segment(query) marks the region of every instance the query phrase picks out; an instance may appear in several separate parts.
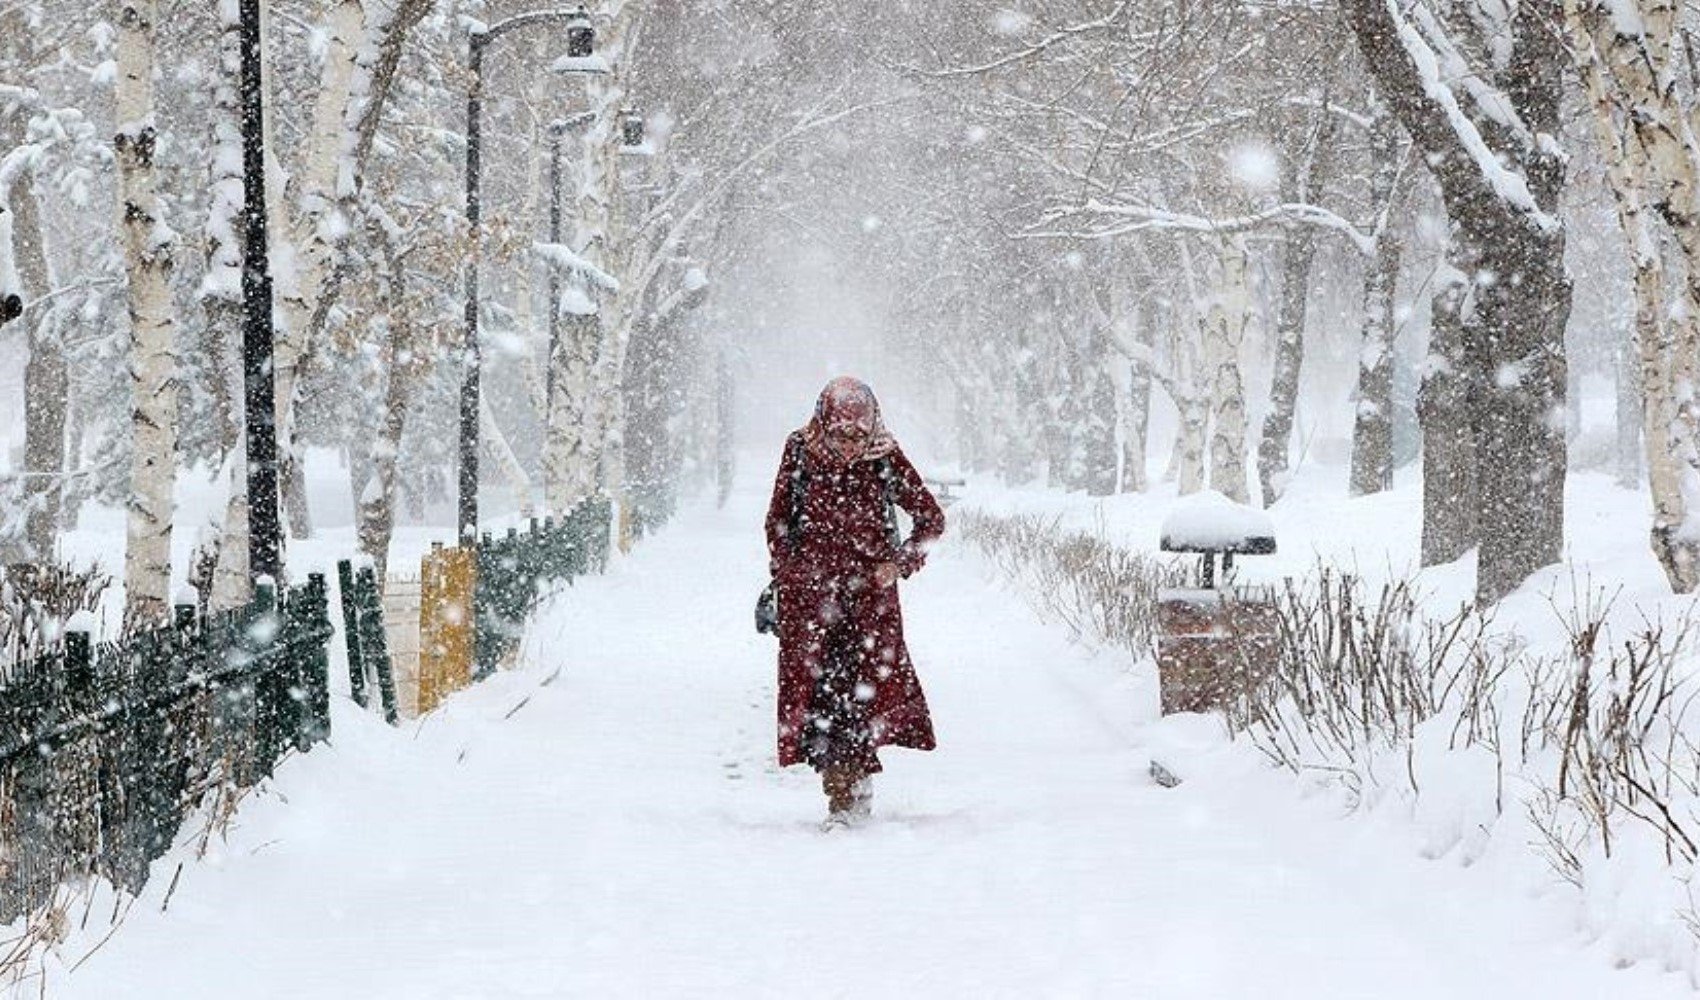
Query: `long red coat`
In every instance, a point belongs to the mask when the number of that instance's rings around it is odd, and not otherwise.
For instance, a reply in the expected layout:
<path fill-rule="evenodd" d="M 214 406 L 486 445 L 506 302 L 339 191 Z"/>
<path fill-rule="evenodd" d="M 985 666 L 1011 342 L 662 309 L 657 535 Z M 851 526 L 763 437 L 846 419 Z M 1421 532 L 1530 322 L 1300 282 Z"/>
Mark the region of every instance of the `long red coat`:
<path fill-rule="evenodd" d="M 894 561 L 904 578 L 921 569 L 927 546 L 943 534 L 944 512 L 900 449 L 890 451 L 891 499 L 914 519 L 910 537 L 894 549 L 887 535 L 884 519 L 886 489 L 877 461 L 863 460 L 844 465 L 827 462 L 803 446 L 801 430 L 790 435 L 775 483 L 765 525 L 772 568 L 779 592 L 778 759 L 782 766 L 803 761 L 799 738 L 826 651 L 820 638 L 832 631 L 854 639 L 839 653 L 856 657 L 858 691 L 869 691 L 869 734 L 874 747 L 892 745 L 931 751 L 936 743 L 927 704 L 904 640 L 898 586 L 881 588 L 873 581 L 875 564 Z M 787 538 L 798 461 L 805 465 L 800 539 Z M 848 618 L 849 629 L 834 629 Z"/>

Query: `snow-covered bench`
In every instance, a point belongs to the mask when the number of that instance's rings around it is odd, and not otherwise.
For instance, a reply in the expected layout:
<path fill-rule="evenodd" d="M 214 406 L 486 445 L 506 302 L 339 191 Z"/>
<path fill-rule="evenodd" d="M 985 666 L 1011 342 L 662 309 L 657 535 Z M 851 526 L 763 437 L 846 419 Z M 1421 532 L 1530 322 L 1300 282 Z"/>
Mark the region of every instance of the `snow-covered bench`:
<path fill-rule="evenodd" d="M 924 482 L 933 493 L 941 506 L 948 506 L 960 497 L 956 494 L 950 491 L 954 488 L 962 488 L 966 486 L 965 478 L 924 477 Z"/>

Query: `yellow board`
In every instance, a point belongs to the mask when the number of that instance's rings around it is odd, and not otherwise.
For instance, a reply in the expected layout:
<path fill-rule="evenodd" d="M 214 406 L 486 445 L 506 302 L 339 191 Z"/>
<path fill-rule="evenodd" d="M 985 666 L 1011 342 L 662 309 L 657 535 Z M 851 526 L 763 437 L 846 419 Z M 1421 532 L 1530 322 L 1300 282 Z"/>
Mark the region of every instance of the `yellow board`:
<path fill-rule="evenodd" d="M 420 652 L 418 709 L 421 714 L 431 711 L 448 695 L 470 684 L 475 653 L 474 606 L 477 566 L 475 551 L 469 548 L 443 548 L 435 546 L 422 561 Z"/>

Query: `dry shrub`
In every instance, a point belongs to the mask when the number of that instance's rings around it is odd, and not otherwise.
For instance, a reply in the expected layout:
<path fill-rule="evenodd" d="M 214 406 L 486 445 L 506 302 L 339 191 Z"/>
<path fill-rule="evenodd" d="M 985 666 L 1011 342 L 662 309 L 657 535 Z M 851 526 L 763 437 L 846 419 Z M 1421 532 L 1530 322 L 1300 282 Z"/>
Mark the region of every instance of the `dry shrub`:
<path fill-rule="evenodd" d="M 1372 756 L 1413 739 L 1421 725 L 1445 713 L 1451 718 L 1448 749 L 1485 745 L 1498 754 L 1498 709 L 1493 695 L 1517 658 L 1513 647 L 1490 638 L 1491 614 L 1466 606 L 1444 619 L 1429 618 L 1408 581 L 1390 581 L 1374 591 L 1358 578 L 1320 565 L 1314 575 L 1301 583 L 1289 580 L 1274 597 L 1278 630 L 1277 653 L 1238 725 L 1273 762 L 1295 771 L 1314 769 L 1336 774 L 1357 793 L 1372 776 Z"/>
<path fill-rule="evenodd" d="M 63 563 L 14 563 L 0 571 L 0 680 L 4 677 L 3 665 L 35 656 L 54 647 L 62 636 L 65 623 L 78 612 L 95 610 L 112 579 L 95 567 L 80 570 Z"/>
<path fill-rule="evenodd" d="M 1495 788 L 1464 788 L 1502 817 L 1515 797 L 1529 822 L 1528 843 L 1566 880 L 1582 886 L 1591 867 L 1625 854 L 1663 859 L 1673 916 L 1700 939 L 1700 909 L 1688 892 L 1700 857 L 1700 722 L 1690 710 L 1700 692 L 1692 677 L 1693 617 L 1670 622 L 1645 617 L 1629 635 L 1613 638 L 1607 624 L 1611 602 L 1583 586 L 1569 608 L 1553 607 L 1569 634 L 1568 648 L 1545 655 L 1530 650 L 1511 630 L 1495 628 L 1493 610 L 1466 606 L 1436 617 L 1407 580 L 1374 587 L 1322 564 L 1303 581 L 1289 580 L 1274 593 L 1279 635 L 1275 655 L 1226 713 L 1232 728 L 1284 769 L 1329 776 L 1360 800 L 1369 787 L 1393 783 L 1414 802 L 1422 793 L 1417 756 L 1484 750 L 1493 762 Z M 1091 640 L 1116 643 L 1143 657 L 1155 648 L 1157 591 L 1186 584 L 1186 572 L 1059 526 L 1057 519 L 964 512 L 964 534 L 1044 612 Z"/>
<path fill-rule="evenodd" d="M 1153 651 L 1157 637 L 1156 602 L 1160 590 L 1186 585 L 1187 571 L 1108 544 L 1102 537 L 1061 530 L 1057 520 L 1034 515 L 998 516 L 965 510 L 953 518 L 961 527 L 962 536 L 980 548 L 1003 574 L 1023 584 L 1024 594 L 1041 614 L 1062 622 L 1079 638 L 1122 646 L 1138 657 Z"/>
<path fill-rule="evenodd" d="M 1558 874 L 1580 885 L 1588 852 L 1608 859 L 1621 851 L 1627 838 L 1651 837 L 1664 862 L 1687 877 L 1700 854 L 1700 750 L 1695 746 L 1699 728 L 1689 712 L 1699 693 L 1681 663 L 1694 638 L 1695 622 L 1688 615 L 1670 623 L 1647 619 L 1625 640 L 1609 641 L 1604 608 L 1591 596 L 1567 616 L 1570 644 L 1566 670 L 1532 692 L 1524 720 L 1525 754 L 1556 758 L 1556 772 L 1530 804 L 1530 817 L 1542 836 L 1544 852 Z M 1695 913 L 1683 915 L 1693 927 Z"/>

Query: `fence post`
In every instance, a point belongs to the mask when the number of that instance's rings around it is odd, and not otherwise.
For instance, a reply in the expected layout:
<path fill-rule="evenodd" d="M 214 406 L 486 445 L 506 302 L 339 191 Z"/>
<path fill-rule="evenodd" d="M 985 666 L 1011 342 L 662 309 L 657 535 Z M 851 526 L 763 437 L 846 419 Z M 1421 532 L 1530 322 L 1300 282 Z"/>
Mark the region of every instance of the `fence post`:
<path fill-rule="evenodd" d="M 288 694 L 284 671 L 287 665 L 279 663 L 279 634 L 282 630 L 276 616 L 277 595 L 275 582 L 263 579 L 254 586 L 254 598 L 245 617 L 240 642 L 249 657 L 247 667 L 255 692 L 255 770 L 258 777 L 270 777 L 282 749 L 282 718 Z"/>
<path fill-rule="evenodd" d="M 89 632 L 80 630 L 71 630 L 66 633 L 64 639 L 64 651 L 66 670 L 67 692 L 73 704 L 78 706 L 92 695 L 93 679 L 92 647 Z"/>
<path fill-rule="evenodd" d="M 369 707 L 360 631 L 359 601 L 351 561 L 345 559 L 338 562 L 339 596 L 343 617 L 345 645 L 350 676 L 350 689 L 353 700 L 362 708 Z"/>
<path fill-rule="evenodd" d="M 474 591 L 474 682 L 481 681 L 494 671 L 496 662 L 497 624 L 495 620 L 500 567 L 495 544 L 487 532 L 474 540 L 477 570 Z"/>
<path fill-rule="evenodd" d="M 297 664 L 297 675 L 301 682 L 302 695 L 297 747 L 303 751 L 328 738 L 330 730 L 328 672 L 328 644 L 332 629 L 329 621 L 326 581 L 322 573 L 310 573 L 306 586 L 299 590 L 290 605 L 293 634 L 297 646 L 290 654 Z"/>
<path fill-rule="evenodd" d="M 395 726 L 399 719 L 396 692 L 391 661 L 388 653 L 381 606 L 373 567 L 367 566 L 360 569 L 356 586 L 358 610 L 358 628 L 363 656 L 369 658 L 376 670 L 385 721 Z"/>

